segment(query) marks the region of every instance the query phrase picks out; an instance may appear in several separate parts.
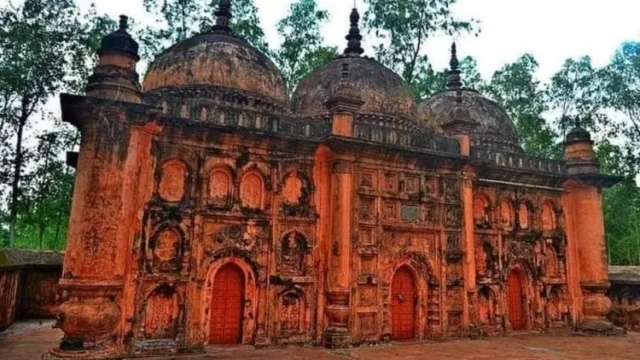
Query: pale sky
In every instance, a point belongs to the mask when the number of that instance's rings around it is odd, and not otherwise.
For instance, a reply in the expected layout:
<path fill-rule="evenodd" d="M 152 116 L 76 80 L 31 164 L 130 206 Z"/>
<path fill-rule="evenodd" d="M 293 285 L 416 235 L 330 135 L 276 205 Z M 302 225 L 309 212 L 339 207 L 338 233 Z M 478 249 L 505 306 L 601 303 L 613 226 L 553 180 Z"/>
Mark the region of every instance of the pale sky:
<path fill-rule="evenodd" d="M 483 77 L 488 78 L 496 70 L 527 52 L 533 54 L 540 64 L 539 77 L 542 81 L 548 80 L 560 67 L 566 58 L 590 55 L 596 66 L 606 65 L 618 46 L 625 40 L 640 40 L 640 0 L 458 0 L 453 9 L 454 14 L 462 19 L 474 18 L 480 21 L 482 30 L 478 37 L 467 35 L 457 39 L 460 57 L 471 55 L 476 58 Z M 317 0 L 320 8 L 328 10 L 331 15 L 330 22 L 323 26 L 323 33 L 327 44 L 337 46 L 341 49 L 346 45 L 345 37 L 349 24 L 348 17 L 353 5 L 352 0 Z M 276 22 L 286 14 L 290 5 L 295 0 L 254 0 L 259 9 L 262 26 L 272 47 L 280 43 L 275 28 Z M 146 17 L 141 0 L 94 0 L 99 11 L 116 17 L 122 13 L 143 21 Z M 448 49 L 452 39 L 445 35 L 429 40 L 425 50 L 437 69 L 446 68 L 448 61 Z M 366 8 L 363 0 L 356 0 L 362 14 Z M 364 43 L 368 55 L 373 55 L 367 41 L 366 33 Z M 91 0 L 77 0 L 82 4 L 88 4 Z"/>

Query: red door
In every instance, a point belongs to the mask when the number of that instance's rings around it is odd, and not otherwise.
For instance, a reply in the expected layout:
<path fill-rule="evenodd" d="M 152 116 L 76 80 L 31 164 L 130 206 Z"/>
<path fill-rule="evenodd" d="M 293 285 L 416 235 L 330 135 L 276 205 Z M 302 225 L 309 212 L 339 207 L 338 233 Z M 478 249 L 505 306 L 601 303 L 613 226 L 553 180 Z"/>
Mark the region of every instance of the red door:
<path fill-rule="evenodd" d="M 236 344 L 241 342 L 243 310 L 244 296 L 244 276 L 241 270 L 236 265 L 228 264 L 221 268 L 217 273 L 214 280 L 211 309 L 210 332 L 209 342 L 212 344 Z"/>
<path fill-rule="evenodd" d="M 507 291 L 508 313 L 509 320 L 513 329 L 516 330 L 522 330 L 526 329 L 526 318 L 524 310 L 524 303 L 525 301 L 520 274 L 518 270 L 513 270 L 509 275 L 507 281 Z"/>
<path fill-rule="evenodd" d="M 392 284 L 391 314 L 392 332 L 392 338 L 398 340 L 414 338 L 415 317 L 415 290 L 413 274 L 408 268 L 402 267 L 395 273 Z"/>

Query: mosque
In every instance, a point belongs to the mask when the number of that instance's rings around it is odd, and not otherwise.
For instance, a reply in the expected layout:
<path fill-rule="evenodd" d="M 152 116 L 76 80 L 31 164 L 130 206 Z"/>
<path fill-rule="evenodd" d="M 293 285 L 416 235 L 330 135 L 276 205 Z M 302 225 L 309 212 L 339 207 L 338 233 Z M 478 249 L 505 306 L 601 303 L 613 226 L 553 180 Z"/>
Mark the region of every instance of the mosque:
<path fill-rule="evenodd" d="M 613 329 L 605 317 L 610 308 L 601 190 L 619 180 L 599 173 L 589 132 L 577 127 L 567 135 L 563 162 L 532 157 L 522 151 L 513 121 L 497 103 L 462 84 L 454 45 L 446 87 L 428 99 L 416 100 L 399 75 L 362 53 L 358 11 L 353 9 L 345 53 L 310 74 L 291 95 L 275 63 L 232 31 L 230 0 L 222 0 L 216 13 L 216 26 L 170 47 L 153 60 L 141 85 L 137 73 L 138 43 L 128 34 L 126 16 L 121 19 L 120 28 L 103 39 L 98 62 L 84 96 L 61 95 L 62 118 L 82 131 L 81 151 L 68 159 L 77 170 L 61 287 L 64 293 L 57 321 L 65 336 L 46 358 L 96 359 L 190 352 L 215 344 L 250 344 L 256 346 L 307 344 L 337 348 L 366 343 L 497 335 L 515 331 L 566 328 L 605 333 Z"/>

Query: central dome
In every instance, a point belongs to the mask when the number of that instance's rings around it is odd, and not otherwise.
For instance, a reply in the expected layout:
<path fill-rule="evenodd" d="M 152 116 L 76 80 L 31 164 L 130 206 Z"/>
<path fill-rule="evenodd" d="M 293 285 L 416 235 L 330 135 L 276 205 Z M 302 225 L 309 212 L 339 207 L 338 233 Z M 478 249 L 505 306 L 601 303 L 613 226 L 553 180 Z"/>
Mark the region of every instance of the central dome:
<path fill-rule="evenodd" d="M 224 100 L 243 98 L 242 102 L 252 102 L 256 104 L 268 104 L 282 110 L 287 107 L 288 97 L 284 80 L 280 71 L 270 59 L 243 39 L 234 35 L 229 25 L 230 11 L 225 2 L 221 2 L 217 15 L 217 24 L 211 32 L 199 34 L 172 46 L 163 52 L 151 63 L 143 84 L 144 94 L 152 94 L 170 90 L 175 94 L 175 90 L 213 90 L 223 93 L 216 98 Z"/>
<path fill-rule="evenodd" d="M 343 68 L 346 64 L 349 69 L 349 80 L 354 86 L 363 103 L 360 112 L 402 117 L 412 119 L 414 115 L 415 101 L 413 96 L 404 82 L 399 76 L 373 59 L 361 57 L 342 56 L 335 59 L 327 65 L 311 73 L 299 86 L 293 95 L 292 104 L 293 111 L 298 115 L 306 117 L 319 116 L 329 114 L 329 110 L 324 104 L 329 100 L 335 87 L 341 80 Z"/>
<path fill-rule="evenodd" d="M 344 55 L 338 57 L 323 67 L 314 71 L 299 85 L 292 98 L 292 109 L 296 115 L 304 117 L 311 117 L 328 115 L 330 111 L 325 105 L 331 98 L 335 89 L 340 85 L 342 80 L 347 80 L 355 94 L 363 103 L 357 112 L 368 114 L 383 115 L 397 118 L 413 120 L 416 106 L 414 97 L 402 78 L 391 70 L 374 60 L 369 58 L 359 56 L 364 52 L 360 43 L 361 37 L 358 26 L 360 16 L 355 8 L 351 15 L 351 29 L 347 38 L 349 43 Z"/>

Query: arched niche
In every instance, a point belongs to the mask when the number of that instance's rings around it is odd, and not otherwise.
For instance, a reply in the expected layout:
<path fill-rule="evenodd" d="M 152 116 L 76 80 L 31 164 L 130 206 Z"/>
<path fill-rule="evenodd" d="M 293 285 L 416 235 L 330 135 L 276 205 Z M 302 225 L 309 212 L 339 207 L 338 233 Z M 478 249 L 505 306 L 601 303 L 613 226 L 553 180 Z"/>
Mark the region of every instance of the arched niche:
<path fill-rule="evenodd" d="M 528 201 L 524 201 L 520 203 L 518 210 L 518 220 L 520 229 L 528 230 L 532 226 L 531 222 L 532 218 L 531 215 L 531 211 L 532 207 Z"/>
<path fill-rule="evenodd" d="M 557 254 L 552 244 L 546 244 L 544 252 L 545 258 L 545 273 L 546 277 L 554 278 L 558 276 L 559 268 L 559 263 Z"/>
<path fill-rule="evenodd" d="M 260 172 L 254 169 L 255 170 L 250 170 L 242 176 L 240 187 L 240 199 L 243 207 L 252 210 L 260 210 L 264 209 L 265 197 L 265 183 L 264 178 Z"/>
<path fill-rule="evenodd" d="M 161 230 L 153 237 L 149 248 L 154 271 L 163 272 L 175 272 L 180 270 L 184 237 L 181 231 L 176 228 L 166 228 Z"/>
<path fill-rule="evenodd" d="M 490 209 L 491 205 L 489 200 L 487 196 L 481 195 L 476 195 L 473 199 L 473 212 L 474 222 L 476 226 L 481 228 L 485 228 L 489 227 L 490 221 Z"/>
<path fill-rule="evenodd" d="M 182 162 L 178 160 L 172 160 L 163 164 L 161 171 L 160 179 L 158 187 L 158 193 L 161 199 L 170 202 L 178 202 L 182 201 L 186 194 L 186 186 L 189 172 L 187 166 Z"/>
<path fill-rule="evenodd" d="M 477 307 L 478 321 L 483 325 L 492 325 L 495 323 L 495 319 L 497 307 L 497 298 L 494 291 L 488 286 L 483 286 L 478 293 L 478 300 Z"/>
<path fill-rule="evenodd" d="M 178 294 L 173 287 L 167 284 L 162 284 L 155 289 L 147 296 L 144 306 L 143 335 L 145 340 L 175 339 L 177 333 L 179 313 L 180 309 L 179 304 L 180 299 Z"/>
<path fill-rule="evenodd" d="M 289 337 L 303 335 L 307 333 L 310 323 L 310 313 L 305 294 L 301 289 L 295 288 L 286 290 L 279 295 L 277 307 L 277 331 L 279 337 Z"/>
<path fill-rule="evenodd" d="M 305 260 L 308 250 L 308 241 L 304 234 L 296 230 L 285 233 L 280 242 L 279 263 L 280 272 L 289 275 L 303 275 L 305 271 Z"/>
<path fill-rule="evenodd" d="M 304 180 L 300 177 L 297 171 L 293 171 L 286 175 L 284 179 L 281 192 L 282 198 L 284 203 L 288 205 L 299 205 L 302 200 L 304 193 L 305 188 L 305 184 Z"/>
<path fill-rule="evenodd" d="M 554 209 L 554 205 L 549 202 L 545 202 L 542 207 L 541 216 L 541 222 L 543 230 L 550 231 L 556 229 L 557 225 L 556 215 Z"/>
<path fill-rule="evenodd" d="M 513 202 L 508 198 L 506 198 L 501 201 L 499 210 L 500 214 L 500 225 L 505 229 L 509 229 L 513 227 L 514 223 L 514 211 Z"/>
<path fill-rule="evenodd" d="M 565 310 L 564 297 L 564 293 L 562 289 L 558 286 L 554 286 L 549 292 L 547 303 L 547 315 L 550 322 L 558 322 L 562 321 L 562 317 Z"/>
<path fill-rule="evenodd" d="M 207 202 L 212 205 L 218 208 L 226 208 L 231 205 L 233 196 L 233 178 L 231 170 L 225 167 L 217 167 L 212 170 L 209 175 L 208 181 Z"/>

